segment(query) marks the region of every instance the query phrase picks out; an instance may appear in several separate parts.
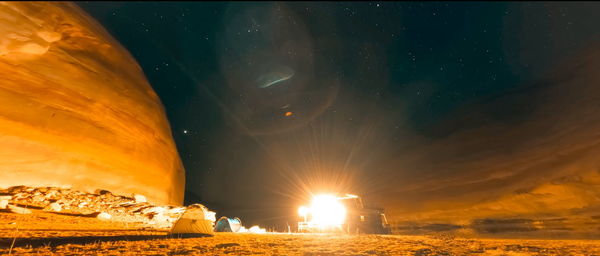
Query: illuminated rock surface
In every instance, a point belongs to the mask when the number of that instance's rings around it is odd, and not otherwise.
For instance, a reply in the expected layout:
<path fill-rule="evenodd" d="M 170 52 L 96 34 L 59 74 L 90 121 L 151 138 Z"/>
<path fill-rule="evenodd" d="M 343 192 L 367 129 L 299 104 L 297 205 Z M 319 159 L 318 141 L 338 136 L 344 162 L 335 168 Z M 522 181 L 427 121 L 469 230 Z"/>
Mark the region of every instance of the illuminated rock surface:
<path fill-rule="evenodd" d="M 526 89 L 507 94 L 477 107 L 465 108 L 467 118 L 452 120 L 454 125 L 474 122 L 473 129 L 455 132 L 434 144 L 405 153 L 407 157 L 399 161 L 415 170 L 412 176 L 404 176 L 395 183 L 388 184 L 384 201 L 392 222 L 399 222 L 399 231 L 413 229 L 409 223 L 451 224 L 457 227 L 470 227 L 484 233 L 499 233 L 504 232 L 533 233 L 541 231 L 554 235 L 567 234 L 597 239 L 600 235 L 600 163 L 598 156 L 600 152 L 600 99 L 598 89 L 600 78 L 597 71 L 600 66 L 600 51 L 594 43 L 581 54 L 559 66 L 545 77 Z M 493 116 L 487 111 L 501 107 L 514 109 L 502 118 Z M 418 175 L 424 170 L 435 170 L 435 175 Z M 453 226 L 429 226 L 433 230 L 441 228 L 453 229 Z"/>
<path fill-rule="evenodd" d="M 141 69 L 129 53 L 98 24 L 74 4 L 63 3 L 2 2 L 0 8 L 0 106 L 0 188 L 16 185 L 39 186 L 67 186 L 88 191 L 106 189 L 118 194 L 130 195 L 134 193 L 147 196 L 149 202 L 164 204 L 181 204 L 183 199 L 184 171 L 171 135 L 170 127 L 159 99 L 148 83 Z"/>
<path fill-rule="evenodd" d="M 17 186 L 6 189 L 0 189 L 0 194 L 8 195 L 7 206 L 10 212 L 18 214 L 31 214 L 31 209 L 37 209 L 36 214 L 40 211 L 56 214 L 64 214 L 81 218 L 96 218 L 100 220 L 108 220 L 125 223 L 136 223 L 138 227 L 150 228 L 160 230 L 169 230 L 184 212 L 186 208 L 182 206 L 162 205 L 153 205 L 146 202 L 137 202 L 134 198 L 125 196 L 113 195 L 110 191 L 100 190 L 94 193 L 90 193 L 69 189 L 64 189 L 53 187 L 40 187 L 36 188 L 23 186 Z"/>

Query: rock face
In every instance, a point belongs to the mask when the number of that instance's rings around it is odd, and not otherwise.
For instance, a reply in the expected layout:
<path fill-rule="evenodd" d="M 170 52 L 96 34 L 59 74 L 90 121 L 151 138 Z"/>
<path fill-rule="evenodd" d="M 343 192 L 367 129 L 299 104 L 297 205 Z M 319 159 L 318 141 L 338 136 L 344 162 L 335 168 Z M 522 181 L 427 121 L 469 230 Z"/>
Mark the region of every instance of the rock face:
<path fill-rule="evenodd" d="M 147 81 L 141 69 L 129 53 L 97 23 L 74 4 L 67 3 L 17 2 L 1 2 L 0 8 L 0 106 L 0 188 L 16 185 L 37 186 L 70 186 L 76 189 L 92 192 L 97 189 L 104 189 L 121 194 L 146 194 L 149 202 L 161 204 L 181 204 L 183 199 L 184 171 L 171 135 L 170 127 L 159 99 Z"/>
<path fill-rule="evenodd" d="M 112 194 L 110 191 L 102 190 L 91 193 L 66 188 L 50 187 L 37 187 L 15 186 L 5 189 L 0 189 L 0 203 L 12 213 L 23 214 L 29 214 L 33 212 L 29 209 L 34 209 L 52 213 L 61 213 L 86 218 L 96 218 L 101 220 L 132 223 L 136 223 L 140 227 L 144 227 L 158 229 L 170 229 L 176 221 L 184 212 L 187 207 L 168 205 L 155 205 L 145 202 L 138 202 L 132 197 Z M 213 215 L 213 219 L 215 212 L 206 210 Z"/>
<path fill-rule="evenodd" d="M 543 236 L 554 235 L 563 235 L 591 238 L 600 237 L 600 114 L 600 74 L 600 48 L 596 42 L 578 53 L 570 60 L 560 64 L 541 79 L 520 90 L 505 94 L 482 104 L 474 104 L 466 107 L 447 123 L 439 127 L 458 127 L 451 134 L 418 149 L 413 148 L 397 159 L 394 166 L 411 166 L 403 171 L 408 174 L 394 179 L 384 176 L 388 181 L 382 190 L 387 193 L 380 197 L 392 223 L 410 222 L 431 224 L 429 228 L 452 228 L 456 226 L 469 226 L 484 233 L 517 232 Z M 414 230 L 408 224 L 401 230 Z M 470 129 L 464 129 L 466 123 Z"/>

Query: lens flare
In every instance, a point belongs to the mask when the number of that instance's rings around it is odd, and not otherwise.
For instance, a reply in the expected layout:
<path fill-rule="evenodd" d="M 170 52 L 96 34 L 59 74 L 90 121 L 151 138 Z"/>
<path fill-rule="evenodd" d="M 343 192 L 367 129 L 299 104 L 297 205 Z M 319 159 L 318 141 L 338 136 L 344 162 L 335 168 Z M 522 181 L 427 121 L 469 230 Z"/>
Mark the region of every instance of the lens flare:
<path fill-rule="evenodd" d="M 306 206 L 301 206 L 298 211 L 298 214 L 302 217 L 307 217 L 309 213 L 309 208 L 305 207 Z"/>

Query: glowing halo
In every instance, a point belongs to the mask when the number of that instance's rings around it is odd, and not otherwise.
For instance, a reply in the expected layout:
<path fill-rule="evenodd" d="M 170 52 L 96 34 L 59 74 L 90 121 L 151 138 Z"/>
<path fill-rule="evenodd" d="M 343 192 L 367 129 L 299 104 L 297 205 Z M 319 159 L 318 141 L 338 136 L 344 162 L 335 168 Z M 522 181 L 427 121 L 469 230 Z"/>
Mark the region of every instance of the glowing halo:
<path fill-rule="evenodd" d="M 323 230 L 334 228 L 339 228 L 345 223 L 347 210 L 344 205 L 339 201 L 342 199 L 330 194 L 322 194 L 313 196 L 310 206 L 301 206 L 298 210 L 298 214 L 305 219 L 306 225 Z"/>

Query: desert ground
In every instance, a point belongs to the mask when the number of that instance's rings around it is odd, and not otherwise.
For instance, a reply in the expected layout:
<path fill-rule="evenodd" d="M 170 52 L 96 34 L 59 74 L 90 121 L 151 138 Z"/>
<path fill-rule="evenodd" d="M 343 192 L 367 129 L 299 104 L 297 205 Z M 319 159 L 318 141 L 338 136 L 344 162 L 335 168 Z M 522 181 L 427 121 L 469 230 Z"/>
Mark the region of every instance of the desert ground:
<path fill-rule="evenodd" d="M 301 234 L 269 233 L 265 234 L 237 233 L 218 233 L 214 236 L 204 237 L 177 237 L 168 235 L 167 230 L 153 229 L 120 222 L 101 220 L 97 218 L 44 212 L 40 210 L 34 210 L 29 214 L 20 214 L 5 212 L 0 212 L 0 255 L 513 255 L 600 255 L 600 241 L 590 240 L 549 240 L 473 239 L 444 236 L 363 235 Z"/>

